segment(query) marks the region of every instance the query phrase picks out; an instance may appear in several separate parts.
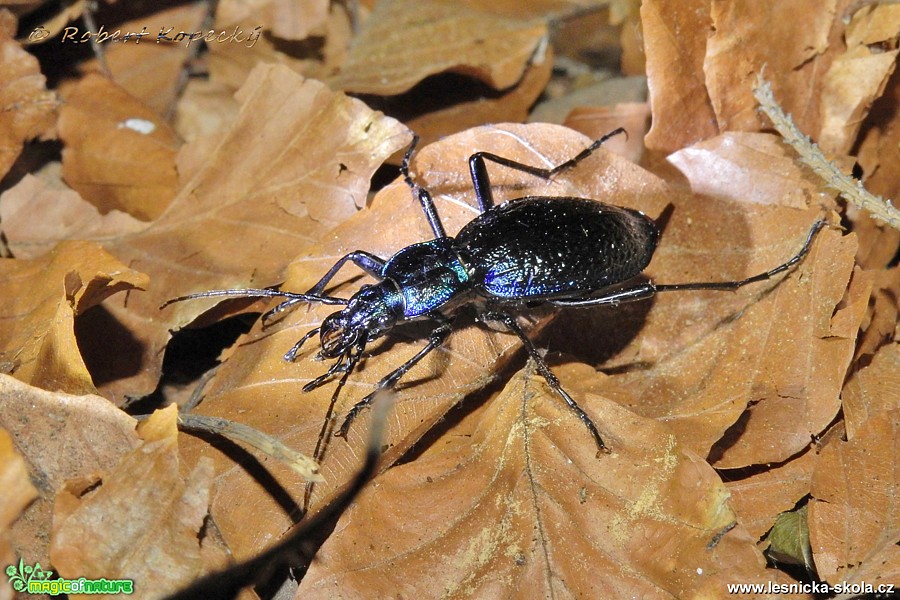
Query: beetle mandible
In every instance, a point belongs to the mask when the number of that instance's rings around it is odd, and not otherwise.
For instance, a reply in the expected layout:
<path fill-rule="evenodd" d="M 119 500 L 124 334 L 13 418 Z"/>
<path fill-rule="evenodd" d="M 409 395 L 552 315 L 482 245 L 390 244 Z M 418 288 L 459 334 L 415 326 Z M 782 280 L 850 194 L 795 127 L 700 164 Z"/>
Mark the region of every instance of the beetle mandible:
<path fill-rule="evenodd" d="M 308 332 L 283 357 L 292 362 L 305 342 L 318 333 L 320 340 L 319 358 L 337 359 L 325 373 L 303 386 L 305 393 L 322 385 L 337 373 L 352 373 L 369 343 L 389 333 L 399 323 L 423 318 L 435 323 L 427 343 L 421 350 L 378 382 L 374 391 L 351 407 L 336 435 L 345 437 L 354 418 L 373 401 L 377 391 L 393 388 L 410 369 L 446 341 L 453 328 L 449 313 L 461 304 L 453 301 L 468 293 L 484 301 L 478 320 L 499 322 L 518 337 L 550 388 L 560 396 L 588 429 L 600 453 L 608 450 L 593 420 L 565 390 L 510 311 L 542 303 L 563 307 L 589 307 L 648 299 L 660 292 L 696 290 L 734 290 L 752 283 L 767 280 L 799 263 L 807 255 L 816 234 L 826 223 L 818 220 L 812 227 L 801 249 L 792 258 L 768 271 L 737 281 L 656 284 L 647 280 L 630 282 L 649 265 L 660 236 L 656 223 L 641 212 L 579 197 L 526 196 L 495 205 L 486 161 L 546 179 L 576 166 L 612 137 L 626 132 L 620 127 L 597 140 L 574 157 L 552 168 L 539 168 L 486 152 L 474 152 L 467 161 L 480 213 L 453 237 L 447 235 L 430 192 L 413 181 L 408 166 L 418 140 L 415 136 L 401 163 L 401 175 L 420 203 L 435 239 L 408 245 L 386 260 L 361 249 L 341 257 L 311 289 L 304 293 L 267 289 L 215 290 L 177 297 L 162 306 L 183 300 L 219 296 L 242 297 L 278 297 L 286 299 L 262 316 L 264 322 L 303 301 L 345 306 L 324 319 L 320 326 Z M 378 281 L 364 286 L 348 299 L 323 294 L 327 285 L 347 262 L 353 263 Z"/>

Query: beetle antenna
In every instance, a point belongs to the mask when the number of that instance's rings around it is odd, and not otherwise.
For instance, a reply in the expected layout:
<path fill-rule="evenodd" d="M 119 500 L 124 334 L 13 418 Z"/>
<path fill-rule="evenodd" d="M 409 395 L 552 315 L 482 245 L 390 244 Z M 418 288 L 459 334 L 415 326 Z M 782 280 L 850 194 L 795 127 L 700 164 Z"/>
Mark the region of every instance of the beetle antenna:
<path fill-rule="evenodd" d="M 347 305 L 347 299 L 315 294 L 303 294 L 265 288 L 247 288 L 243 289 L 213 290 L 181 296 L 169 300 L 161 305 L 160 309 L 181 301 L 213 297 L 279 297 L 288 298 L 288 300 L 269 312 L 274 313 L 283 310 L 282 306 L 288 304 L 295 304 L 301 301 L 314 302 L 331 305 Z"/>

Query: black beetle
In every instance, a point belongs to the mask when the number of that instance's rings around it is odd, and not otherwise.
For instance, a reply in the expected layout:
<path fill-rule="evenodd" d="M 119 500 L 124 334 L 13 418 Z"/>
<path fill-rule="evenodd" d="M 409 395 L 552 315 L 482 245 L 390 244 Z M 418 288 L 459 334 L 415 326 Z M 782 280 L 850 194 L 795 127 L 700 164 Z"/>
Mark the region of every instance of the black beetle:
<path fill-rule="evenodd" d="M 656 223 L 641 212 L 582 198 L 529 196 L 495 205 L 485 160 L 546 179 L 577 165 L 611 137 L 625 132 L 621 127 L 600 138 L 575 157 L 551 169 L 534 167 L 481 151 L 469 156 L 469 167 L 480 213 L 453 237 L 447 236 L 429 191 L 412 181 L 408 166 L 418 138 L 414 139 L 400 166 L 404 181 L 417 196 L 436 239 L 407 246 L 386 260 L 360 249 L 341 258 L 310 290 L 303 294 L 269 289 L 214 290 L 175 298 L 166 303 L 213 296 L 278 297 L 288 298 L 263 315 L 264 321 L 303 301 L 346 306 L 305 335 L 283 357 L 292 362 L 306 340 L 319 333 L 321 348 L 318 357 L 337 359 L 327 372 L 303 386 L 304 392 L 317 388 L 338 372 L 351 373 L 368 343 L 390 332 L 399 323 L 416 319 L 428 319 L 435 323 L 425 347 L 382 379 L 374 391 L 351 408 L 337 434 L 344 437 L 357 414 L 372 402 L 376 391 L 393 387 L 417 363 L 446 340 L 453 327 L 445 311 L 456 310 L 465 292 L 481 298 L 486 307 L 478 317 L 483 321 L 498 321 L 518 336 L 550 387 L 565 401 L 587 427 L 601 452 L 607 449 L 594 423 L 562 386 L 508 309 L 543 303 L 572 307 L 611 305 L 649 298 L 658 292 L 692 290 L 734 290 L 748 284 L 765 280 L 799 263 L 808 252 L 816 234 L 826 222 L 815 223 L 800 251 L 786 262 L 766 272 L 737 281 L 687 283 L 658 285 L 646 280 L 629 284 L 650 262 L 660 237 Z M 348 260 L 379 281 L 363 287 L 349 299 L 323 295 L 325 287 Z"/>

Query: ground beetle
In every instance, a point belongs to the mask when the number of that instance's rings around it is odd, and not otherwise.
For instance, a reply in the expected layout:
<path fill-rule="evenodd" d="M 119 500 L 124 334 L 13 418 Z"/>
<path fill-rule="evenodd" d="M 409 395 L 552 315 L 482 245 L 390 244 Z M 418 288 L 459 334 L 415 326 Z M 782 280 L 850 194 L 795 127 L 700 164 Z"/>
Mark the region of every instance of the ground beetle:
<path fill-rule="evenodd" d="M 486 152 L 477 152 L 469 157 L 469 167 L 480 214 L 462 228 L 454 238 L 447 236 L 430 193 L 411 179 L 408 166 L 418 138 L 414 140 L 400 165 L 403 178 L 420 202 L 435 239 L 410 245 L 386 260 L 360 249 L 340 258 L 312 288 L 303 294 L 269 289 L 216 290 L 179 297 L 168 302 L 216 296 L 279 297 L 287 299 L 263 315 L 264 321 L 303 301 L 346 306 L 329 316 L 283 356 L 292 362 L 303 344 L 314 335 L 320 334 L 320 358 L 337 359 L 327 372 L 304 386 L 303 391 L 315 389 L 337 373 L 351 373 L 368 343 L 388 333 L 399 322 L 425 318 L 435 323 L 425 347 L 382 379 L 374 391 L 352 407 L 336 435 L 345 436 L 355 416 L 370 403 L 378 390 L 393 388 L 415 364 L 444 343 L 452 329 L 448 312 L 462 303 L 449 304 L 465 293 L 481 298 L 485 306 L 478 320 L 499 322 L 519 337 L 546 382 L 571 408 L 590 431 L 600 452 L 607 450 L 594 422 L 562 387 L 511 312 L 540 303 L 564 307 L 610 305 L 650 298 L 658 292 L 692 290 L 734 290 L 748 284 L 766 280 L 800 262 L 807 253 L 816 234 L 826 223 L 816 222 L 799 252 L 786 262 L 766 272 L 737 281 L 684 283 L 660 285 L 644 280 L 630 283 L 650 262 L 660 235 L 655 222 L 640 212 L 582 198 L 529 196 L 495 205 L 485 160 L 546 179 L 577 165 L 611 137 L 625 132 L 620 127 L 599 139 L 575 157 L 551 169 L 538 168 Z M 323 294 L 328 283 L 348 260 L 379 281 L 364 286 L 348 300 Z"/>

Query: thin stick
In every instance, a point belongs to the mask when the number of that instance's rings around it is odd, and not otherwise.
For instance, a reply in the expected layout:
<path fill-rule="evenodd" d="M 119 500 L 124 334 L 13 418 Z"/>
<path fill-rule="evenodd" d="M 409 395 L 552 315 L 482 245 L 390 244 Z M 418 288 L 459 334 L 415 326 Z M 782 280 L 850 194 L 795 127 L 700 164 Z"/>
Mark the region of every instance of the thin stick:
<path fill-rule="evenodd" d="M 872 214 L 874 218 L 884 221 L 896 229 L 900 229 L 900 211 L 892 205 L 891 200 L 874 195 L 864 188 L 861 182 L 841 173 L 835 165 L 826 158 L 818 146 L 799 130 L 790 115 L 786 114 L 774 97 L 771 86 L 760 73 L 757 77 L 757 84 L 753 89 L 754 95 L 760 106 L 760 110 L 766 114 L 786 143 L 792 146 L 799 155 L 801 160 L 813 170 L 822 179 L 826 186 L 836 191 L 848 201 Z"/>

